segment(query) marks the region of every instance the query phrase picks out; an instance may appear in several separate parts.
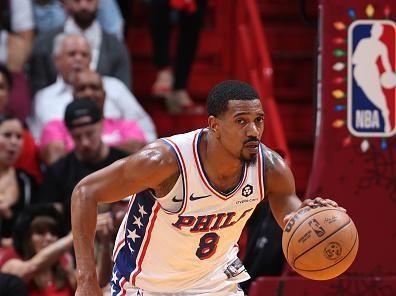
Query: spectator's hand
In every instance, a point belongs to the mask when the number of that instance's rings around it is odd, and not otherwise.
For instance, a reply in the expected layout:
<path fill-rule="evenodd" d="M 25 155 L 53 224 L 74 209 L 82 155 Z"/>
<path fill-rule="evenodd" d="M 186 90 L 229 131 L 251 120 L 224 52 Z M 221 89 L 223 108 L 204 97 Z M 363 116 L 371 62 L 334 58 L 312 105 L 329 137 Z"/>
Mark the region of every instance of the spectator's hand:
<path fill-rule="evenodd" d="M 97 219 L 96 232 L 96 236 L 99 242 L 103 243 L 108 241 L 111 240 L 114 229 L 113 226 L 113 219 L 110 212 L 108 212 L 104 213 L 98 214 Z"/>
<path fill-rule="evenodd" d="M 10 205 L 2 200 L 0 200 L 0 217 L 8 219 L 12 217 L 12 210 L 10 209 Z"/>
<path fill-rule="evenodd" d="M 23 39 L 18 36 L 9 33 L 8 38 L 8 55 L 7 66 L 10 71 L 15 72 L 19 72 L 22 70 L 25 63 L 30 53 L 31 46 Z"/>
<path fill-rule="evenodd" d="M 122 200 L 120 201 L 119 201 L 112 203 L 112 212 L 114 223 L 113 222 L 113 227 L 116 229 L 118 229 L 127 212 L 128 208 L 128 201 L 126 200 Z"/>

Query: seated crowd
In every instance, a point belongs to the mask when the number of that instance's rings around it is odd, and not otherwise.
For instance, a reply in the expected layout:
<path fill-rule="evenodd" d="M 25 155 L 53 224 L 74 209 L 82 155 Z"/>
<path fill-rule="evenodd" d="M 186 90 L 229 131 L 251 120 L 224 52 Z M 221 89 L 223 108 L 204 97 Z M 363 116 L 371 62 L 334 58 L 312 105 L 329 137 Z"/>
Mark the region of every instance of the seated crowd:
<path fill-rule="evenodd" d="M 146 144 L 158 138 L 153 121 L 133 94 L 131 86 L 131 64 L 128 51 L 124 41 L 124 19 L 117 0 L 12 0 L 0 5 L 0 295 L 74 295 L 76 285 L 70 221 L 70 199 L 73 188 L 85 176 L 135 152 Z M 99 210 L 95 243 L 98 280 L 107 293 L 112 269 L 111 256 L 115 234 L 126 210 L 128 199 L 109 205 L 101 206 Z"/>

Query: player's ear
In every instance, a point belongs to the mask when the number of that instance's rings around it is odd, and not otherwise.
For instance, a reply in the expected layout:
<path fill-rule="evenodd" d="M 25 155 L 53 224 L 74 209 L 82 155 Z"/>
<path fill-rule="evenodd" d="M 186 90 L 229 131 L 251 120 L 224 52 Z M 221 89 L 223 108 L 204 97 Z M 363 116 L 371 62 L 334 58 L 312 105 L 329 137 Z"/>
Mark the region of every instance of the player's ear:
<path fill-rule="evenodd" d="M 219 129 L 218 120 L 213 116 L 209 116 L 208 121 L 208 127 L 211 132 L 214 133 L 214 134 L 217 138 L 219 134 Z"/>

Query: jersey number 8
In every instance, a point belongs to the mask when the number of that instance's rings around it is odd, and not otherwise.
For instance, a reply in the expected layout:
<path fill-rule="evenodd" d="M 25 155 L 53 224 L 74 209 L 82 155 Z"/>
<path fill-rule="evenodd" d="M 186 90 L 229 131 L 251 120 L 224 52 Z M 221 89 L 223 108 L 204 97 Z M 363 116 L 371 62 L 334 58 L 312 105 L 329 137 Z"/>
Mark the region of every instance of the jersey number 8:
<path fill-rule="evenodd" d="M 206 234 L 202 236 L 200 240 L 198 249 L 196 251 L 196 256 L 200 259 L 202 260 L 210 258 L 215 252 L 217 247 L 217 244 L 219 240 L 219 235 L 213 232 Z"/>

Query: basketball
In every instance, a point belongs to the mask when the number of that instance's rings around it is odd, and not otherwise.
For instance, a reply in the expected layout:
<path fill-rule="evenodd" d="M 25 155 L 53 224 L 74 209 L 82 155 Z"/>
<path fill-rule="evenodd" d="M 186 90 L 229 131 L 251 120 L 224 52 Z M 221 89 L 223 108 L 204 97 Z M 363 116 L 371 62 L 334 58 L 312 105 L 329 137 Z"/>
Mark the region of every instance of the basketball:
<path fill-rule="evenodd" d="M 315 280 L 325 280 L 337 277 L 348 269 L 355 259 L 358 249 L 359 242 L 357 230 L 354 223 L 347 213 L 338 208 L 330 207 L 304 207 L 297 212 L 288 222 L 283 230 L 282 243 L 283 252 L 290 266 L 299 274 L 307 278 Z"/>
<path fill-rule="evenodd" d="M 396 74 L 391 72 L 385 72 L 381 75 L 380 79 L 381 81 L 381 85 L 385 88 L 389 89 L 390 88 L 394 88 L 396 85 Z"/>

